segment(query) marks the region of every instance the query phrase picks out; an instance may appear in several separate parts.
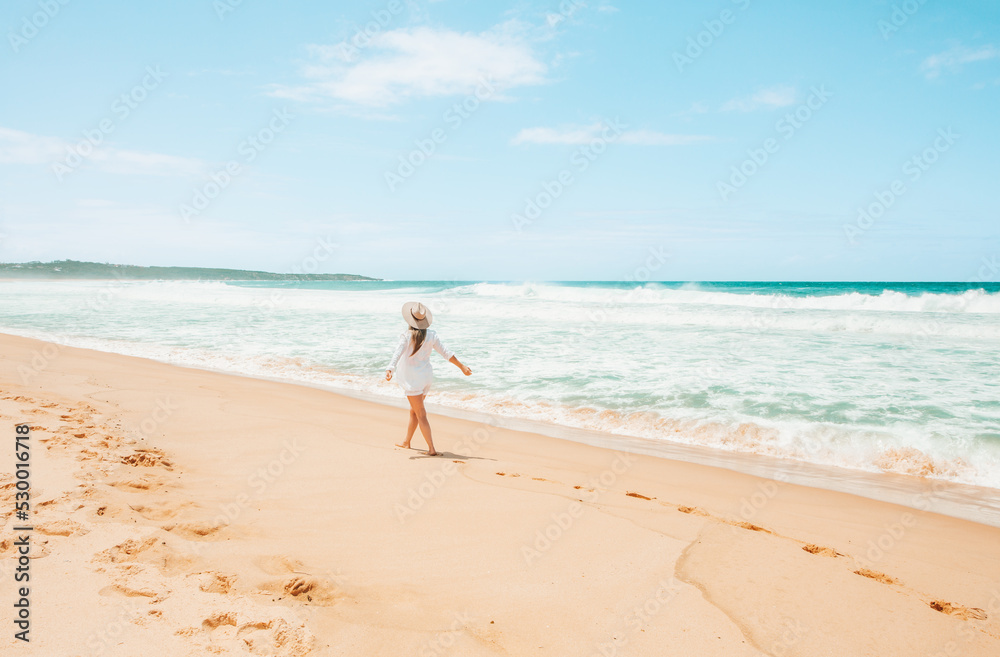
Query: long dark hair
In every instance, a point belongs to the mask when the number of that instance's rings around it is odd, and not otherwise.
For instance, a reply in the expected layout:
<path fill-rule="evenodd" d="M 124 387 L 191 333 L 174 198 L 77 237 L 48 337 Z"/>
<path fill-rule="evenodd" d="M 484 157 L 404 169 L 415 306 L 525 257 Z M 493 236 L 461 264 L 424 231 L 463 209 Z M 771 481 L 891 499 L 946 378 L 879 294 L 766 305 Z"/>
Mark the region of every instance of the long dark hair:
<path fill-rule="evenodd" d="M 419 329 L 414 327 L 410 327 L 410 335 L 414 345 L 411 355 L 415 354 L 420 348 L 426 337 L 426 329 Z"/>

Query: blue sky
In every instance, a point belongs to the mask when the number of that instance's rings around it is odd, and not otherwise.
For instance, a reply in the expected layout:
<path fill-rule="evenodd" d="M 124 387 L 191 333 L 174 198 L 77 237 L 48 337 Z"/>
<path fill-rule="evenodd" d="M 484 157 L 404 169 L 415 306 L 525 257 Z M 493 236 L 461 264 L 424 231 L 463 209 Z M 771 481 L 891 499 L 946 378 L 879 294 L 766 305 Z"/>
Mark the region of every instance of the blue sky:
<path fill-rule="evenodd" d="M 1000 143 L 1000 8 L 994 1 L 817 3 L 777 1 L 647 2 L 604 0 L 500 3 L 468 0 L 262 3 L 258 0 L 179 0 L 169 3 L 85 3 L 78 0 L 11 0 L 0 11 L 5 43 L 0 48 L 0 261 L 75 259 L 151 265 L 219 266 L 286 271 L 350 272 L 395 279 L 596 280 L 970 280 L 1000 254 L 1000 201 L 996 192 Z"/>

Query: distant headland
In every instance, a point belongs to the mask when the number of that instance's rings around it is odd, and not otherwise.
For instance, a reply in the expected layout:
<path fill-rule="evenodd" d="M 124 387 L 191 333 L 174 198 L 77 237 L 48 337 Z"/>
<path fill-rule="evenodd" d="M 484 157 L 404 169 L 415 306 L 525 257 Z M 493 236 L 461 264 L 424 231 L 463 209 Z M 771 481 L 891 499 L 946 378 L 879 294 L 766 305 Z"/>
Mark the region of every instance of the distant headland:
<path fill-rule="evenodd" d="M 43 279 L 110 279 L 242 281 L 247 280 L 286 281 L 376 281 L 380 279 L 351 274 L 278 273 L 250 270 L 191 267 L 142 266 L 65 260 L 48 262 L 0 263 L 0 278 Z"/>

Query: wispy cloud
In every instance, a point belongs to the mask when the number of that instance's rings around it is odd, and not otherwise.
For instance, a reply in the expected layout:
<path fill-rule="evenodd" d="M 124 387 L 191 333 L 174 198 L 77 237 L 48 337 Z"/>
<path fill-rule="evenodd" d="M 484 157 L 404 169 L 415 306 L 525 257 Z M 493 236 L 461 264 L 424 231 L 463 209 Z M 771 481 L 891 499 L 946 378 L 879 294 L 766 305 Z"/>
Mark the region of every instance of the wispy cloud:
<path fill-rule="evenodd" d="M 673 113 L 669 116 L 681 118 L 686 121 L 690 121 L 692 116 L 709 113 L 709 104 L 703 101 L 698 101 L 692 103 L 688 109 Z"/>
<path fill-rule="evenodd" d="M 1000 78 L 996 78 L 989 81 L 983 81 L 973 84 L 972 87 L 973 90 L 982 90 L 992 86 L 1000 86 Z"/>
<path fill-rule="evenodd" d="M 411 99 L 469 94 L 485 83 L 500 93 L 518 87 L 545 83 L 547 67 L 534 53 L 521 25 L 516 21 L 509 21 L 488 31 L 476 34 L 426 27 L 403 28 L 376 34 L 363 50 L 353 49 L 346 43 L 308 46 L 310 60 L 301 71 L 307 82 L 297 85 L 275 85 L 270 92 L 272 96 L 302 101 L 338 101 L 354 106 L 387 107 Z"/>
<path fill-rule="evenodd" d="M 0 127 L 0 164 L 46 164 L 65 154 L 66 145 L 62 140 L 51 137 L 43 137 L 20 131 Z"/>
<path fill-rule="evenodd" d="M 553 6 L 553 10 L 545 12 L 545 23 L 547 27 L 552 28 L 557 26 L 565 22 L 569 22 L 575 24 L 582 22 L 577 14 L 583 14 L 585 10 L 589 10 L 598 14 L 614 14 L 620 11 L 617 7 L 605 2 L 600 3 L 595 6 L 590 5 L 582 0 L 563 0 L 557 7 Z"/>
<path fill-rule="evenodd" d="M 227 76 L 246 76 L 255 74 L 254 70 L 244 69 L 246 70 L 223 69 L 219 69 L 204 68 L 202 69 L 189 71 L 188 76 L 216 75 Z"/>
<path fill-rule="evenodd" d="M 523 129 L 513 139 L 511 143 L 515 145 L 530 144 L 585 145 L 600 137 L 607 126 L 600 122 L 585 126 L 574 126 L 559 128 L 540 127 Z M 622 143 L 636 145 L 665 146 L 683 145 L 713 140 L 710 136 L 669 134 L 648 130 L 627 130 L 613 140 Z"/>
<path fill-rule="evenodd" d="M 957 71 L 965 64 L 993 59 L 1000 56 L 1000 50 L 992 45 L 986 45 L 975 49 L 962 46 L 957 46 L 947 51 L 927 57 L 922 63 L 920 68 L 927 79 L 934 79 L 940 76 L 943 71 Z"/>
<path fill-rule="evenodd" d="M 794 87 L 780 85 L 762 89 L 749 96 L 729 100 L 721 106 L 720 111 L 727 112 L 731 111 L 748 112 L 760 109 L 773 109 L 793 105 L 796 101 L 797 93 Z"/>
<path fill-rule="evenodd" d="M 173 156 L 152 152 L 126 150 L 111 148 L 105 148 L 101 150 L 96 150 L 90 158 L 97 168 L 108 173 L 154 175 L 168 176 L 177 175 L 184 176 L 204 173 L 206 169 L 206 163 L 198 159 Z"/>
<path fill-rule="evenodd" d="M 714 140 L 713 137 L 705 135 L 694 135 L 670 134 L 647 130 L 625 131 L 619 141 L 626 144 L 658 146 L 670 146 L 683 145 Z"/>
<path fill-rule="evenodd" d="M 92 166 L 107 173 L 151 175 L 192 175 L 204 172 L 206 165 L 202 160 L 174 156 L 151 152 L 128 150 L 103 146 L 92 149 L 87 157 L 81 159 L 85 166 Z M 65 161 L 68 155 L 76 150 L 76 145 L 55 137 L 41 136 L 21 131 L 0 127 L 0 164 L 52 165 Z"/>
<path fill-rule="evenodd" d="M 589 126 L 557 129 L 553 128 L 539 127 L 522 129 L 511 142 L 516 145 L 528 143 L 541 144 L 580 144 L 587 143 L 598 135 L 603 126 L 600 122 Z"/>

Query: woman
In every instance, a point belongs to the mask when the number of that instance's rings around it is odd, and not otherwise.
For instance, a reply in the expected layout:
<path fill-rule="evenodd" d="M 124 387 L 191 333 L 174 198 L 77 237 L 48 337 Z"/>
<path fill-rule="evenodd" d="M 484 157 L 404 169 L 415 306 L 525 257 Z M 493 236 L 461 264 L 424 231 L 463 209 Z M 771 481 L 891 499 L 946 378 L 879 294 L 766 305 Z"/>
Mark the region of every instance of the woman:
<path fill-rule="evenodd" d="M 456 356 L 443 345 L 435 331 L 427 330 L 432 320 L 432 312 L 421 303 L 410 302 L 403 305 L 402 314 L 410 328 L 401 334 L 399 342 L 386 371 L 386 380 L 391 381 L 398 365 L 397 382 L 403 390 L 411 407 L 405 441 L 396 445 L 407 449 L 418 424 L 429 448 L 426 455 L 433 456 L 440 454 L 434 448 L 431 432 L 424 405 L 424 399 L 432 384 L 433 372 L 429 359 L 431 350 L 435 350 L 458 367 L 467 377 L 472 371 L 459 361 Z"/>

